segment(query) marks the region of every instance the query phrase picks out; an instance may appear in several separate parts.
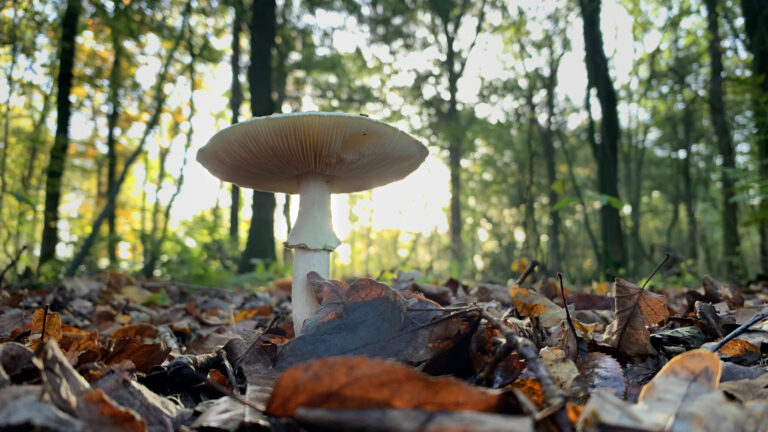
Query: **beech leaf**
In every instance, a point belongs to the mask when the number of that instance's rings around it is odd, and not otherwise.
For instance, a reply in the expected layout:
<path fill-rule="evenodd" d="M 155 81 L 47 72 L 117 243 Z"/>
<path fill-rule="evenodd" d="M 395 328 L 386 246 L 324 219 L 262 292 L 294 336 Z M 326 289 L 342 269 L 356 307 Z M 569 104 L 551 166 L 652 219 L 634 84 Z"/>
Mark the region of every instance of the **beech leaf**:
<path fill-rule="evenodd" d="M 630 356 L 645 356 L 655 352 L 650 342 L 650 335 L 648 328 L 666 320 L 669 316 L 666 304 L 666 297 L 643 289 L 625 280 L 617 278 L 614 285 L 615 309 L 615 320 L 606 328 L 601 342 L 618 349 Z"/>
<path fill-rule="evenodd" d="M 420 409 L 430 411 L 459 411 L 498 412 L 500 407 L 500 397 L 498 393 L 479 388 L 449 377 L 435 378 L 398 363 L 364 357 L 327 357 L 292 367 L 280 376 L 267 403 L 266 414 L 284 417 L 292 416 L 299 407 L 339 409 L 366 409 L 383 408 Z"/>

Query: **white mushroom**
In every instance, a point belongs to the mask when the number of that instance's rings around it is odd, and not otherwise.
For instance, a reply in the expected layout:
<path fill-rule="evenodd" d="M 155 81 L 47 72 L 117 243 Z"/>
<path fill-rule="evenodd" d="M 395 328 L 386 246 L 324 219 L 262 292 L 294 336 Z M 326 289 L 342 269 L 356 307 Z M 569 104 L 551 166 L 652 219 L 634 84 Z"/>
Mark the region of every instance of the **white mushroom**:
<path fill-rule="evenodd" d="M 260 117 L 231 126 L 215 134 L 198 153 L 197 160 L 215 176 L 242 186 L 268 192 L 298 193 L 300 197 L 299 214 L 285 246 L 294 249 L 292 300 L 294 327 L 297 336 L 301 334 L 302 325 L 319 307 L 314 294 L 306 279 L 308 272 L 313 271 L 328 279 L 330 254 L 340 243 L 333 231 L 331 220 L 330 193 L 347 193 L 371 189 L 404 178 L 421 164 L 427 155 L 427 149 L 418 140 L 394 127 L 364 116 L 336 113 L 292 113 Z"/>

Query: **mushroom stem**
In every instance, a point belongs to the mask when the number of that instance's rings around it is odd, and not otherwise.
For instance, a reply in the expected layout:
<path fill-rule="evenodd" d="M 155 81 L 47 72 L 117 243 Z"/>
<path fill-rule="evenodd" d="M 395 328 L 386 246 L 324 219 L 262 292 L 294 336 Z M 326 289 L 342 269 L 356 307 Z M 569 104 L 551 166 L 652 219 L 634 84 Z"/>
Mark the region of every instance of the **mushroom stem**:
<path fill-rule="evenodd" d="M 327 279 L 329 275 L 330 252 L 336 248 L 340 243 L 333 230 L 331 218 L 329 179 L 324 176 L 314 175 L 305 175 L 299 179 L 298 189 L 300 198 L 299 211 L 295 224 L 285 244 L 286 247 L 295 248 L 295 253 L 293 265 L 292 296 L 293 317 L 295 334 L 299 336 L 305 320 L 313 315 L 319 306 L 312 289 L 307 282 L 307 275 L 310 271 L 314 271 Z"/>
<path fill-rule="evenodd" d="M 297 247 L 294 251 L 294 259 L 292 277 L 292 316 L 294 324 L 294 332 L 296 336 L 300 336 L 302 332 L 302 328 L 305 320 L 311 317 L 319 309 L 319 304 L 316 299 L 314 291 L 307 281 L 307 273 L 314 271 L 324 278 L 328 278 L 329 274 L 330 252 L 325 250 L 311 250 Z"/>

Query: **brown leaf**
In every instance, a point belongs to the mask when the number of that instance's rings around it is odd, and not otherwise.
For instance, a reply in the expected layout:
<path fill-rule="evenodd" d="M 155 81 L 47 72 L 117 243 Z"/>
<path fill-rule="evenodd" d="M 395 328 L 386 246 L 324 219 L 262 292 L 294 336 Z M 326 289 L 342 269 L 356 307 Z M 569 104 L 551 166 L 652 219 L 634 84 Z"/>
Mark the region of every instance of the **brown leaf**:
<path fill-rule="evenodd" d="M 418 409 L 430 411 L 469 411 L 494 412 L 499 409 L 499 395 L 467 384 L 452 378 L 436 378 L 428 376 L 410 367 L 397 363 L 363 357 L 330 357 L 312 361 L 289 369 L 278 380 L 267 404 L 266 414 L 283 417 L 292 416 L 298 407 L 308 407 L 338 409 L 359 409 L 382 408 Z"/>
<path fill-rule="evenodd" d="M 743 428 L 719 428 L 732 423 L 733 415 L 720 416 L 717 405 L 712 403 L 720 392 L 715 392 L 720 377 L 721 365 L 718 355 L 709 351 L 697 349 L 682 354 L 672 359 L 641 392 L 638 404 L 634 405 L 621 400 L 607 392 L 595 392 L 585 407 L 578 426 L 585 429 L 589 426 L 601 423 L 613 426 L 615 430 L 623 430 L 627 428 L 638 428 L 644 430 L 668 430 L 677 431 L 700 430 L 714 431 L 719 430 L 743 430 Z"/>
<path fill-rule="evenodd" d="M 534 430 L 534 423 L 532 418 L 527 416 L 516 416 L 466 411 L 436 413 L 431 411 L 400 409 L 333 410 L 317 408 L 299 408 L 294 417 L 303 425 L 310 425 L 319 430 L 346 430 L 378 432 L 529 432 Z"/>
<path fill-rule="evenodd" d="M 603 335 L 602 343 L 616 348 L 630 356 L 644 356 L 655 352 L 650 342 L 650 335 L 648 328 L 656 325 L 664 321 L 670 316 L 666 306 L 666 297 L 643 289 L 625 280 L 617 278 L 614 286 L 616 303 L 615 308 L 615 319 L 606 329 Z"/>
<path fill-rule="evenodd" d="M 675 357 L 660 370 L 653 380 L 644 386 L 639 396 L 639 403 L 652 405 L 657 412 L 668 412 L 670 416 L 702 395 L 716 389 L 720 380 L 721 370 L 721 362 L 717 355 L 707 350 L 697 349 L 682 354 Z"/>
<path fill-rule="evenodd" d="M 736 309 L 742 307 L 744 304 L 744 299 L 739 290 L 734 287 L 716 280 L 709 276 L 705 276 L 702 280 L 702 286 L 704 288 L 706 299 L 714 303 L 725 301 L 731 309 Z"/>
<path fill-rule="evenodd" d="M 45 339 L 48 340 L 60 341 L 62 337 L 62 326 L 60 314 L 56 312 L 48 312 L 46 318 L 46 313 L 44 309 L 39 308 L 34 311 L 33 321 L 24 328 L 42 331 L 43 322 L 45 321 Z M 39 333 L 30 338 L 30 349 L 35 350 L 39 344 L 41 333 Z"/>
<path fill-rule="evenodd" d="M 122 338 L 117 340 L 111 352 L 103 361 L 108 365 L 120 363 L 125 360 L 131 360 L 134 364 L 137 370 L 141 372 L 146 372 L 152 367 L 161 364 L 167 357 L 171 350 L 163 342 L 146 343 L 137 338 Z"/>
<path fill-rule="evenodd" d="M 106 396 L 102 390 L 97 389 L 84 394 L 79 398 L 77 406 L 77 415 L 79 419 L 83 420 L 89 430 L 104 432 L 141 432 L 146 431 L 146 424 L 144 420 L 140 418 L 136 412 L 121 406 Z"/>
<path fill-rule="evenodd" d="M 158 331 L 156 327 L 150 324 L 142 323 L 138 324 L 127 325 L 115 330 L 111 335 L 112 339 L 129 338 L 146 338 L 153 339 L 158 336 Z"/>

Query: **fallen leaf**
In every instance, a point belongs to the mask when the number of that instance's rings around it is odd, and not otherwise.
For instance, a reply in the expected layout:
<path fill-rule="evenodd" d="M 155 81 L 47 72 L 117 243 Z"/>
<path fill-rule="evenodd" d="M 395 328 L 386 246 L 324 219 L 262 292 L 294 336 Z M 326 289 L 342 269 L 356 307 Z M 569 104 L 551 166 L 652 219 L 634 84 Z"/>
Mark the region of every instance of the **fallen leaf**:
<path fill-rule="evenodd" d="M 709 276 L 705 276 L 702 280 L 702 285 L 705 292 L 705 296 L 710 302 L 715 303 L 723 301 L 727 303 L 730 308 L 735 309 L 742 307 L 744 304 L 744 299 L 739 290 L 732 286 L 720 282 Z"/>
<path fill-rule="evenodd" d="M 579 372 L 579 376 L 573 381 L 571 396 L 577 403 L 584 404 L 588 400 L 590 395 L 600 389 L 606 390 L 619 398 L 623 398 L 627 386 L 621 366 L 616 359 L 604 353 L 594 352 L 585 355 L 576 360 L 576 366 Z"/>
<path fill-rule="evenodd" d="M 550 328 L 556 325 L 565 319 L 566 315 L 564 309 L 557 305 L 547 298 L 535 291 L 524 288 L 518 285 L 510 289 L 509 291 L 516 309 L 520 315 L 533 318 L 536 317 L 544 328 Z"/>
<path fill-rule="evenodd" d="M 447 411 L 439 412 L 410 409 L 374 409 L 336 410 L 316 408 L 307 408 L 301 407 L 296 411 L 294 418 L 303 425 L 310 425 L 321 430 L 352 430 L 374 432 L 470 432 L 529 432 L 534 430 L 534 423 L 531 417 L 504 415 L 489 413 L 480 413 L 468 411 L 453 412 Z"/>
<path fill-rule="evenodd" d="M 467 384 L 452 378 L 434 378 L 399 363 L 362 357 L 330 357 L 316 360 L 288 369 L 278 380 L 267 404 L 266 414 L 283 417 L 292 416 L 299 407 L 307 407 L 337 409 L 360 409 L 383 408 L 416 409 L 431 411 L 463 411 L 496 412 L 500 409 L 500 394 Z"/>
<path fill-rule="evenodd" d="M 606 328 L 601 342 L 618 349 L 630 356 L 644 356 L 655 352 L 650 342 L 650 335 L 648 328 L 656 325 L 664 321 L 670 316 L 666 306 L 666 297 L 643 289 L 625 280 L 617 278 L 614 287 L 614 295 L 616 300 L 614 321 Z"/>
<path fill-rule="evenodd" d="M 144 420 L 139 417 L 137 413 L 129 409 L 122 407 L 105 395 L 102 390 L 97 389 L 82 395 L 78 400 L 76 412 L 79 419 L 83 420 L 86 425 L 88 430 L 103 432 L 141 432 L 146 431 L 146 425 Z"/>
<path fill-rule="evenodd" d="M 62 326 L 60 314 L 57 312 L 48 312 L 46 317 L 45 310 L 39 308 L 34 311 L 32 322 L 24 328 L 41 331 L 45 321 L 45 339 L 48 340 L 60 341 L 62 337 Z M 29 345 L 30 349 L 35 350 L 39 344 L 42 333 L 31 336 Z"/>
<path fill-rule="evenodd" d="M 110 353 L 102 360 L 108 365 L 117 364 L 127 360 L 132 361 L 138 371 L 143 372 L 147 371 L 152 367 L 161 364 L 167 357 L 171 350 L 163 343 L 159 341 L 151 343 L 145 343 L 142 339 L 136 338 L 121 338 L 116 340 L 114 345 Z"/>
<path fill-rule="evenodd" d="M 768 372 L 757 378 L 726 382 L 720 384 L 720 388 L 725 392 L 743 402 L 763 399 L 768 400 Z"/>
<path fill-rule="evenodd" d="M 745 355 L 751 353 L 755 354 L 760 355 L 761 353 L 760 349 L 756 346 L 744 340 L 740 339 L 731 339 L 722 346 L 717 352 L 726 356 L 738 356 Z"/>

